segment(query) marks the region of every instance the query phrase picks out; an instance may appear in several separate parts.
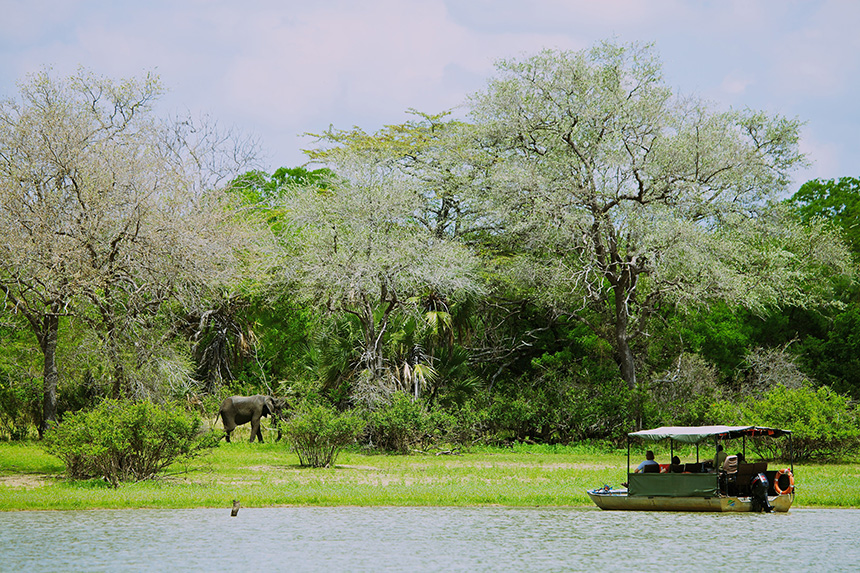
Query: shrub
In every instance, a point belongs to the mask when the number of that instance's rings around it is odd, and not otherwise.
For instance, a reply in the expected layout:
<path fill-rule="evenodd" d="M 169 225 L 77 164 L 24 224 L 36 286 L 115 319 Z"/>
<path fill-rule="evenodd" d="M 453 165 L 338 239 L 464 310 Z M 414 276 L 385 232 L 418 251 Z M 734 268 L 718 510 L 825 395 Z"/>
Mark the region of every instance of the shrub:
<path fill-rule="evenodd" d="M 499 442 L 518 441 L 548 443 L 566 443 L 589 439 L 611 439 L 623 434 L 632 406 L 632 396 L 621 379 L 596 376 L 593 380 L 584 378 L 573 368 L 565 369 L 554 366 L 546 369 L 538 378 L 530 379 L 525 377 L 491 396 L 488 406 L 489 428 L 492 441 Z"/>
<path fill-rule="evenodd" d="M 152 479 L 175 461 L 191 459 L 206 450 L 217 445 L 215 434 L 202 432 L 202 422 L 199 416 L 190 416 L 177 406 L 160 406 L 148 401 L 125 401 L 106 399 L 91 410 L 67 414 L 63 422 L 47 432 L 44 446 L 47 452 L 58 457 L 64 462 L 68 476 L 73 479 L 83 479 L 100 476 L 116 487 L 120 482 Z"/>
<path fill-rule="evenodd" d="M 298 407 L 290 419 L 281 423 L 282 431 L 298 456 L 300 465 L 314 467 L 327 467 L 333 465 L 340 450 L 348 444 L 354 441 L 364 428 L 364 421 L 353 413 L 339 414 L 331 408 L 320 404 L 304 403 Z"/>
<path fill-rule="evenodd" d="M 433 427 L 432 421 L 422 402 L 418 401 L 413 402 L 411 398 L 402 392 L 396 392 L 389 404 L 369 413 L 366 434 L 367 439 L 378 448 L 386 451 L 407 454 L 409 450 L 418 445 L 428 436 L 432 433 Z"/>
<path fill-rule="evenodd" d="M 825 386 L 816 389 L 807 384 L 799 388 L 789 388 L 779 385 L 766 392 L 761 399 L 750 397 L 738 403 L 720 402 L 714 404 L 711 411 L 712 419 L 721 423 L 775 427 L 792 431 L 792 450 L 795 461 L 837 459 L 851 455 L 860 449 L 860 412 L 856 406 L 852 406 L 848 398 Z M 764 457 L 788 459 L 788 439 L 758 441 L 760 452 Z"/>
<path fill-rule="evenodd" d="M 704 425 L 711 405 L 721 394 L 719 387 L 717 370 L 699 355 L 686 353 L 679 356 L 673 368 L 654 378 L 648 389 L 648 401 L 646 405 L 645 420 L 647 426 Z"/>
<path fill-rule="evenodd" d="M 450 421 L 445 428 L 447 440 L 454 444 L 467 445 L 478 443 L 491 443 L 490 430 L 492 422 L 489 410 L 483 406 L 483 401 L 476 399 L 468 399 L 460 406 L 453 406 L 448 414 Z"/>
<path fill-rule="evenodd" d="M 39 424 L 41 420 L 42 398 L 41 382 L 35 377 L 20 375 L 10 375 L 6 372 L 0 372 L 0 434 L 5 434 L 12 440 L 21 440 L 27 437 L 29 427 Z"/>

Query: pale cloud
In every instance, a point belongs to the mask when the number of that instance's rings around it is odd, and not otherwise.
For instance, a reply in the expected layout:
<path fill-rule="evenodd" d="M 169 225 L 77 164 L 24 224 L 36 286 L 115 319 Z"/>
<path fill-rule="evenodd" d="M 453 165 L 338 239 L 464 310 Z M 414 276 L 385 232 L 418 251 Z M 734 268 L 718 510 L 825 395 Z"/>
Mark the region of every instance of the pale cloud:
<path fill-rule="evenodd" d="M 754 81 L 748 77 L 743 77 L 740 75 L 730 74 L 724 78 L 721 87 L 724 92 L 732 96 L 743 94 Z"/>
<path fill-rule="evenodd" d="M 842 156 L 844 151 L 841 146 L 833 142 L 819 139 L 815 130 L 807 128 L 803 131 L 803 137 L 800 143 L 800 149 L 810 160 L 810 164 L 798 172 L 795 177 L 796 181 L 802 182 L 813 179 L 830 179 L 837 178 L 842 175 L 833 175 L 839 172 L 839 168 L 843 161 Z M 858 172 L 844 174 L 860 178 Z"/>
<path fill-rule="evenodd" d="M 831 1 L 821 3 L 819 10 L 809 13 L 797 28 L 784 36 L 777 54 L 776 80 L 782 88 L 799 94 L 820 96 L 854 90 L 858 87 L 858 69 L 860 65 L 860 38 L 856 30 L 860 17 L 860 2 Z"/>
<path fill-rule="evenodd" d="M 857 175 L 860 153 L 852 143 L 860 121 L 854 95 L 860 87 L 860 36 L 853 30 L 860 18 L 860 3 L 852 0 L 725 0 L 713 3 L 678 0 L 382 0 L 251 1 L 203 0 L 133 2 L 120 0 L 5 0 L 0 27 L 0 93 L 14 95 L 16 79 L 50 65 L 57 74 L 72 73 L 80 64 L 108 77 L 127 77 L 155 69 L 170 91 L 161 104 L 167 110 L 207 111 L 222 122 L 257 134 L 271 155 L 273 167 L 302 163 L 303 132 L 357 125 L 369 130 L 406 120 L 409 107 L 432 113 L 456 107 L 485 85 L 496 60 L 530 54 L 546 47 L 579 50 L 605 39 L 653 43 L 664 64 L 666 82 L 682 93 L 698 93 L 722 107 L 752 107 L 809 121 L 803 147 L 816 162 L 816 177 Z"/>

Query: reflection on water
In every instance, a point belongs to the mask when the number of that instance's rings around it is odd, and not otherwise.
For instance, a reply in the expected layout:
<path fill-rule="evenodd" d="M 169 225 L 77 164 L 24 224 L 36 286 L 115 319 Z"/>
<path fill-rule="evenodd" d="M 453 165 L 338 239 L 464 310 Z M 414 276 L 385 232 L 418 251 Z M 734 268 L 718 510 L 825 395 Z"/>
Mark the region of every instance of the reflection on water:
<path fill-rule="evenodd" d="M 30 512 L 0 513 L 0 571 L 234 570 L 349 571 L 504 571 L 617 570 L 734 570 L 748 566 L 786 570 L 856 570 L 860 561 L 860 510 L 793 510 L 786 514 L 695 514 L 689 513 L 609 512 L 592 509 L 443 508 L 244 508 L 232 519 L 229 506 L 223 509 Z"/>

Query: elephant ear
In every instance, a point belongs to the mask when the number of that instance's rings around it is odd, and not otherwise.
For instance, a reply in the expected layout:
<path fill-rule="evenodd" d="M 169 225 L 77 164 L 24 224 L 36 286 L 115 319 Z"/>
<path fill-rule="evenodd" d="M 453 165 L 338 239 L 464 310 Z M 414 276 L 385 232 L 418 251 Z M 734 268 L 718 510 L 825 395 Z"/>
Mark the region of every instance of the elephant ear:
<path fill-rule="evenodd" d="M 264 403 L 264 415 L 274 415 L 276 412 L 275 405 L 273 400 L 270 396 L 266 396 Z"/>

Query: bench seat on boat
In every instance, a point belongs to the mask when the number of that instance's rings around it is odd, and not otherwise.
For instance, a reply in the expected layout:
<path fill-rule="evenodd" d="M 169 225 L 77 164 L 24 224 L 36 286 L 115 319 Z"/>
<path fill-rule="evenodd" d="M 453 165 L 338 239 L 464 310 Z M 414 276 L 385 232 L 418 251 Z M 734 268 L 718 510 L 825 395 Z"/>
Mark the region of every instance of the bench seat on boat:
<path fill-rule="evenodd" d="M 767 462 L 757 462 L 755 463 L 745 463 L 739 464 L 736 477 L 733 481 L 735 482 L 737 495 L 746 496 L 750 495 L 750 484 L 754 475 L 767 472 Z"/>

